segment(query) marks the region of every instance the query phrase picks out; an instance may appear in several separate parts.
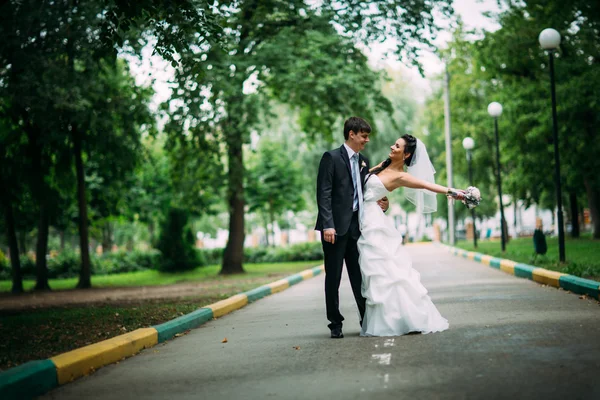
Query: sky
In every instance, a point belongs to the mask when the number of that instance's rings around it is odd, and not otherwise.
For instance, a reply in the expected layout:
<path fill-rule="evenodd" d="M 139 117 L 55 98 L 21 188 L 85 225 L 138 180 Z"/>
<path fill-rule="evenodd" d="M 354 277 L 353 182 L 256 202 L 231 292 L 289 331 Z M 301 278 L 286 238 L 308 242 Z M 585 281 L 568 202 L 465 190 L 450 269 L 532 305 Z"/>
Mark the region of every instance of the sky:
<path fill-rule="evenodd" d="M 424 71 L 425 77 L 421 76 L 416 67 L 409 66 L 401 63 L 395 59 L 383 57 L 384 51 L 394 45 L 389 42 L 369 48 L 362 48 L 368 54 L 371 65 L 376 68 L 381 68 L 390 67 L 403 70 L 406 76 L 406 80 L 410 82 L 415 88 L 415 99 L 419 102 L 424 102 L 426 98 L 432 91 L 432 78 L 442 72 L 444 68 L 444 64 L 435 54 L 428 52 L 421 56 L 420 61 Z M 496 0 L 454 0 L 454 11 L 456 15 L 460 16 L 464 24 L 467 29 L 477 29 L 489 31 L 493 31 L 499 28 L 499 25 L 484 16 L 483 13 L 488 12 L 497 12 L 499 9 Z M 434 43 L 439 48 L 444 48 L 451 39 L 451 31 L 440 31 Z M 437 23 L 442 26 L 448 26 L 443 20 L 438 19 Z"/>
<path fill-rule="evenodd" d="M 432 53 L 425 54 L 420 58 L 426 77 L 421 76 L 416 68 L 405 66 L 396 60 L 388 58 L 381 58 L 386 48 L 390 47 L 390 42 L 363 50 L 368 56 L 372 67 L 383 67 L 390 66 L 394 68 L 401 69 L 406 72 L 406 78 L 415 88 L 417 102 L 424 102 L 426 98 L 432 91 L 431 78 L 443 71 L 443 63 Z M 158 105 L 169 98 L 171 91 L 167 83 L 168 78 L 173 75 L 172 66 L 157 56 L 151 57 L 152 50 L 149 46 L 144 49 L 144 54 L 141 62 L 132 58 L 128 58 L 132 72 L 136 77 L 137 85 L 149 85 L 154 78 L 153 86 L 156 92 L 151 105 L 155 110 Z M 467 29 L 474 28 L 494 31 L 498 28 L 497 24 L 484 17 L 482 13 L 489 11 L 498 11 L 497 0 L 454 0 L 454 12 L 461 17 Z M 444 47 L 451 38 L 451 34 L 448 30 L 440 33 L 434 43 L 439 47 Z M 442 24 L 442 20 L 437 21 Z"/>

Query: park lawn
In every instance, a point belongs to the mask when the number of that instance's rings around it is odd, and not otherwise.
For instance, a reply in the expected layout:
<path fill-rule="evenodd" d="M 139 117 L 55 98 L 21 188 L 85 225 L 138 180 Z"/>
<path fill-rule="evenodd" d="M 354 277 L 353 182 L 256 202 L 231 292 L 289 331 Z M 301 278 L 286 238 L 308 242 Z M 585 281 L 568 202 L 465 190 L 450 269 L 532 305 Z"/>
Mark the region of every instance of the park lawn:
<path fill-rule="evenodd" d="M 182 299 L 171 299 L 130 301 L 113 304 L 84 304 L 75 306 L 20 310 L 0 311 L 0 335 L 3 339 L 0 343 L 0 370 L 4 370 L 32 360 L 43 359 L 129 332 L 139 328 L 148 327 L 165 322 L 241 292 L 247 291 L 309 268 L 323 264 L 317 261 L 270 264 L 248 264 L 244 266 L 246 274 L 218 277 L 219 266 L 201 267 L 196 270 L 174 276 L 159 274 L 154 271 L 148 271 L 93 278 L 93 284 L 98 287 L 153 285 L 166 285 L 174 283 L 206 280 L 214 282 L 218 290 L 212 290 L 210 295 L 189 297 Z M 77 282 L 73 279 L 68 279 L 69 283 L 65 288 L 72 288 Z M 59 289 L 61 280 L 51 282 L 51 287 Z"/>
<path fill-rule="evenodd" d="M 177 273 L 164 273 L 154 270 L 149 270 L 109 275 L 102 275 L 92 276 L 92 286 L 97 288 L 108 287 L 122 287 L 167 285 L 186 282 L 196 282 L 206 280 L 221 280 L 226 281 L 239 279 L 241 275 L 219 275 L 221 265 L 210 265 L 190 271 Z M 321 265 L 323 261 L 296 261 L 298 262 L 243 264 L 246 272 L 243 276 L 249 278 L 255 278 L 272 274 L 279 274 L 286 273 L 293 274 L 308 268 Z M 52 289 L 59 290 L 72 289 L 76 287 L 79 278 L 70 278 L 66 279 L 49 279 L 49 284 Z M 0 292 L 10 292 L 12 284 L 10 280 L 0 281 Z M 35 280 L 23 280 L 23 286 L 26 291 L 31 290 L 35 284 Z"/>
<path fill-rule="evenodd" d="M 472 241 L 459 241 L 455 246 L 468 251 L 473 251 L 493 256 L 565 273 L 581 277 L 600 281 L 600 240 L 595 240 L 586 237 L 578 239 L 565 238 L 565 247 L 566 263 L 562 264 L 559 262 L 558 237 L 547 237 L 548 253 L 543 257 L 538 255 L 534 262 L 533 257 L 534 251 L 532 238 L 522 238 L 510 239 L 506 246 L 506 253 L 501 252 L 501 242 L 497 240 L 478 241 L 478 248 L 474 249 Z"/>

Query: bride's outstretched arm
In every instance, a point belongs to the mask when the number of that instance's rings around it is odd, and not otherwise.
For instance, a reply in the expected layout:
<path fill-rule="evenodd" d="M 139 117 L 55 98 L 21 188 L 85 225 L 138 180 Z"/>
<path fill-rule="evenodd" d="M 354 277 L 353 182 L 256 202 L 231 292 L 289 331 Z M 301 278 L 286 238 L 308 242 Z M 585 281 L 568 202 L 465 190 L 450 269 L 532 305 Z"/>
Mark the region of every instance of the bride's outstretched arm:
<path fill-rule="evenodd" d="M 422 180 L 415 177 L 406 172 L 400 172 L 394 181 L 396 187 L 405 187 L 417 189 L 425 189 L 436 193 L 443 194 L 448 194 L 449 188 L 441 185 Z"/>

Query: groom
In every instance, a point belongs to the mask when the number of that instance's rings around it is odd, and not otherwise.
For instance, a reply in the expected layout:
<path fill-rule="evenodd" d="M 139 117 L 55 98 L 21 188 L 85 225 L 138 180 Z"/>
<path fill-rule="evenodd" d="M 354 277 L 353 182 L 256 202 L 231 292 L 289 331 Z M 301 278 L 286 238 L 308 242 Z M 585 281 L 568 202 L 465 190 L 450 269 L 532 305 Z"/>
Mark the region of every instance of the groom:
<path fill-rule="evenodd" d="M 362 192 L 365 178 L 369 170 L 369 160 L 360 153 L 369 141 L 371 127 L 363 118 L 352 117 L 344 122 L 344 134 L 345 142 L 341 147 L 325 152 L 320 162 L 317 180 L 317 194 L 318 214 L 315 230 L 320 230 L 324 255 L 325 273 L 325 290 L 327 317 L 332 338 L 343 338 L 342 323 L 344 319 L 339 310 L 339 289 L 344 259 L 362 323 L 365 310 L 365 299 L 361 293 L 362 279 L 358 261 L 359 255 L 356 242 L 360 236 L 358 217 L 359 210 L 362 205 Z M 385 211 L 388 206 L 386 198 L 380 205 Z"/>

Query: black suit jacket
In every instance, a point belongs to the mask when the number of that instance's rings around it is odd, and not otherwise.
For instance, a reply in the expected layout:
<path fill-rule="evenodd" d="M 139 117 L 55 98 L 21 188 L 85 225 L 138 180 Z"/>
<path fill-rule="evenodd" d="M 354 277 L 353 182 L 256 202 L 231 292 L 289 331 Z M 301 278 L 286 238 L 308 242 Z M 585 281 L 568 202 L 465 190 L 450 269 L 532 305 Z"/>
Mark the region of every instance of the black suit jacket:
<path fill-rule="evenodd" d="M 354 187 L 352 179 L 350 162 L 346 148 L 343 144 L 340 148 L 335 149 L 325 152 L 322 157 L 319 167 L 317 181 L 317 193 L 318 215 L 315 229 L 320 231 L 330 228 L 335 228 L 337 235 L 341 236 L 347 233 L 352 218 L 353 212 Z M 364 181 L 369 169 L 369 160 L 361 154 L 359 154 L 359 166 L 361 179 L 361 183 L 364 193 Z"/>

